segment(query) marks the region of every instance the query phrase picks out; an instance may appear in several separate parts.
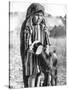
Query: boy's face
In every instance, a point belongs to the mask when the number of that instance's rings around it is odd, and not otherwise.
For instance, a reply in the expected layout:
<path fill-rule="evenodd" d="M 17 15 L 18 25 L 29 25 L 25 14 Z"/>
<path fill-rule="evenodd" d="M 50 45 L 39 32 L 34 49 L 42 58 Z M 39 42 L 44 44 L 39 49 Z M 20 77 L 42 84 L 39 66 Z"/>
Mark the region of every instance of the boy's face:
<path fill-rule="evenodd" d="M 43 19 L 43 15 L 41 11 L 40 13 L 37 13 L 33 16 L 34 20 L 35 25 L 36 24 L 40 24 Z"/>

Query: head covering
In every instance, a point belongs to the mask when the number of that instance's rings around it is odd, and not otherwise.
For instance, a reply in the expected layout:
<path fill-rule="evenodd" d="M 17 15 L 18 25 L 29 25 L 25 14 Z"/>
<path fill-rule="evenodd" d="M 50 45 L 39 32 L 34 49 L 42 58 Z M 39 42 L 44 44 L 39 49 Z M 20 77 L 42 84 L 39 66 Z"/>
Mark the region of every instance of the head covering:
<path fill-rule="evenodd" d="M 44 8 L 41 4 L 37 3 L 33 3 L 28 7 L 26 17 L 27 18 L 32 15 L 39 12 L 42 12 L 44 16 Z"/>

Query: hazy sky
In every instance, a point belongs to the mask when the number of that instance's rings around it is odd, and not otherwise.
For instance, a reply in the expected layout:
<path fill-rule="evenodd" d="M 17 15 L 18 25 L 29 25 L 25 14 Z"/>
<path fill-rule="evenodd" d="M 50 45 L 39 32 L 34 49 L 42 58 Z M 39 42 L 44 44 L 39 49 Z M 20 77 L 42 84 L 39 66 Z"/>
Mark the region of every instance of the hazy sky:
<path fill-rule="evenodd" d="M 60 4 L 49 4 L 43 3 L 45 4 L 41 4 L 45 7 L 45 12 L 49 13 L 54 16 L 64 16 L 66 12 L 67 8 L 66 10 L 66 5 Z M 11 2 L 10 5 L 10 11 L 13 12 L 26 12 L 27 10 L 27 9 L 31 3 L 17 2 Z"/>

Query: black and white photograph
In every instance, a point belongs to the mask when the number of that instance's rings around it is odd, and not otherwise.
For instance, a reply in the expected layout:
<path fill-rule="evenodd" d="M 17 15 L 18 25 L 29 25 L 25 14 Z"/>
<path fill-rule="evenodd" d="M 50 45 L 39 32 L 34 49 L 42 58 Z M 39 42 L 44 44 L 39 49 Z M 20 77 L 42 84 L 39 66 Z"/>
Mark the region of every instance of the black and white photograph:
<path fill-rule="evenodd" d="M 14 1 L 13 1 L 9 1 L 9 88 L 13 89 L 26 88 L 42 87 L 59 86 L 67 85 L 67 69 L 66 48 L 66 23 L 67 17 L 66 8 L 67 8 L 65 4 L 55 4 L 35 2 Z"/>

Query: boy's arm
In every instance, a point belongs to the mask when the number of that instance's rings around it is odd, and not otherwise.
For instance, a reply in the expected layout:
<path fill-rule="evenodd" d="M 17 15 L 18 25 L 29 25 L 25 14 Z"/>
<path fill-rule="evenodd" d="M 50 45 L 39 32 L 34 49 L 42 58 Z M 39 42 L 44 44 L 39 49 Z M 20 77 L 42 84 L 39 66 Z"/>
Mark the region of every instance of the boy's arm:
<path fill-rule="evenodd" d="M 45 31 L 45 35 L 44 46 L 46 48 L 45 51 L 48 55 L 49 53 L 49 49 L 50 43 L 49 38 L 48 31 Z"/>

